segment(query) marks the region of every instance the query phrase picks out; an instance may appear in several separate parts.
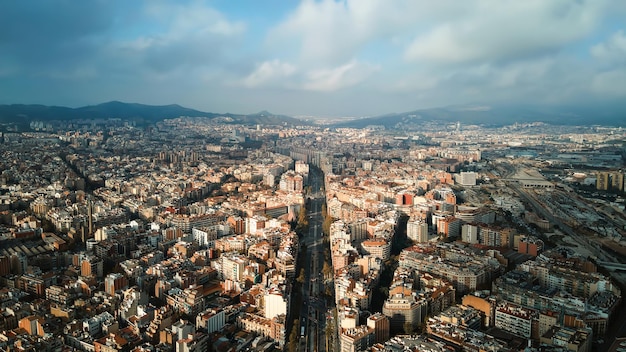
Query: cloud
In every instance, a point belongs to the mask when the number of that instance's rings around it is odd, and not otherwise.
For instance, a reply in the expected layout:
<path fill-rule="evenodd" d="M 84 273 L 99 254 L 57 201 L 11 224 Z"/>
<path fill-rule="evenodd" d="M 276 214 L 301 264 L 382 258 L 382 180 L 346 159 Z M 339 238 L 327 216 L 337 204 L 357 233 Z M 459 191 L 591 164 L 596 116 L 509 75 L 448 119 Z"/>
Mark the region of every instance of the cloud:
<path fill-rule="evenodd" d="M 35 1 L 31 2 L 13 2 L 4 5 L 0 15 L 0 22 L 2 26 L 0 33 L 0 65 L 15 67 L 14 74 L 43 76 L 50 69 L 58 70 L 73 69 L 75 65 L 86 62 L 98 51 L 105 32 L 113 28 L 116 10 L 99 1 L 66 2 Z"/>
<path fill-rule="evenodd" d="M 278 83 L 291 76 L 296 72 L 296 67 L 290 63 L 282 62 L 278 59 L 270 61 L 265 61 L 258 65 L 254 71 L 242 80 L 243 85 L 249 88 L 257 87 L 262 85 L 266 86 Z"/>
<path fill-rule="evenodd" d="M 240 81 L 240 84 L 248 88 L 276 88 L 309 91 L 331 92 L 350 87 L 363 82 L 374 72 L 379 68 L 373 65 L 352 60 L 339 66 L 305 70 L 296 68 L 295 65 L 275 59 L 271 61 L 266 61 L 258 64 L 254 71 Z"/>
<path fill-rule="evenodd" d="M 26 4 L 20 1 L 7 4 L 0 13 L 3 29 L 0 33 L 0 74 L 7 85 L 0 88 L 1 101 L 8 103 L 39 103 L 59 105 L 69 104 L 74 106 L 112 100 L 134 101 L 148 103 L 185 103 L 191 106 L 206 108 L 206 102 L 210 102 L 226 81 L 239 78 L 253 66 L 253 60 L 241 50 L 247 31 L 247 25 L 243 19 L 233 18 L 201 1 L 180 2 L 164 1 L 131 2 L 119 1 L 55 2 L 34 0 Z M 196 97 L 194 101 L 188 100 L 190 96 Z"/>
<path fill-rule="evenodd" d="M 144 12 L 150 17 L 166 24 L 168 28 L 168 35 L 174 37 L 178 37 L 199 32 L 202 34 L 209 34 L 221 36 L 229 36 L 241 34 L 245 29 L 245 23 L 238 21 L 231 21 L 226 18 L 224 14 L 211 7 L 208 6 L 201 2 L 193 2 L 189 4 L 180 3 L 154 2 L 149 2 Z"/>
<path fill-rule="evenodd" d="M 592 46 L 590 49 L 591 56 L 596 59 L 600 69 L 593 75 L 591 82 L 591 87 L 592 91 L 600 95 L 611 97 L 620 97 L 624 98 L 626 95 L 626 60 L 626 36 L 622 28 L 614 33 L 604 41 Z"/>
<path fill-rule="evenodd" d="M 463 18 L 452 21 L 443 21 L 422 34 L 418 35 L 406 49 L 404 58 L 410 61 L 423 61 L 436 64 L 451 64 L 481 62 L 499 62 L 503 60 L 517 60 L 549 53 L 557 52 L 568 44 L 586 37 L 603 20 L 601 15 L 605 4 L 600 1 L 549 1 L 532 0 L 528 1 L 478 1 Z"/>
<path fill-rule="evenodd" d="M 280 51 L 287 47 L 290 51 L 294 49 L 298 60 L 308 65 L 317 64 L 324 66 L 330 66 L 342 64 L 352 59 L 366 46 L 375 41 L 395 36 L 410 23 L 421 16 L 416 1 L 404 0 L 391 2 L 380 0 L 349 0 L 343 1 L 325 0 L 319 1 L 305 0 L 280 23 L 270 30 L 268 37 L 268 41 L 273 50 Z"/>
<path fill-rule="evenodd" d="M 119 43 L 112 50 L 126 51 L 122 53 L 114 53 L 114 55 L 127 55 L 127 59 L 134 60 L 139 64 L 143 64 L 157 73 L 166 73 L 182 68 L 196 68 L 222 64 L 230 60 L 231 51 L 235 50 L 246 31 L 246 25 L 240 21 L 230 21 L 221 13 L 200 3 L 194 3 L 187 5 L 164 3 L 149 3 L 145 11 L 149 21 L 155 22 L 158 29 L 151 33 L 133 38 L 131 40 Z"/>
<path fill-rule="evenodd" d="M 225 111 L 259 111 L 264 109 L 295 114 L 347 114 L 367 115 L 470 102 L 494 103 L 499 101 L 562 102 L 600 99 L 605 96 L 626 98 L 620 80 L 625 76 L 626 37 L 623 19 L 626 14 L 626 2 L 618 0 L 471 0 L 467 1 L 445 0 L 304 0 L 297 2 L 275 2 L 279 12 L 263 3 L 251 2 L 245 7 L 206 0 L 159 0 L 139 2 L 94 0 L 81 2 L 33 0 L 28 2 L 8 2 L 0 13 L 0 76 L 6 84 L 0 85 L 0 98 L 3 102 L 74 103 L 95 103 L 113 99 L 151 103 L 175 102 L 206 110 Z"/>
<path fill-rule="evenodd" d="M 626 74 L 626 70 L 622 69 L 617 69 L 599 73 L 593 77 L 591 88 L 597 93 L 610 97 L 625 97 L 626 95 Z"/>
<path fill-rule="evenodd" d="M 336 91 L 336 90 L 352 86 L 362 82 L 372 73 L 377 70 L 377 67 L 368 64 L 362 63 L 353 60 L 345 64 L 329 69 L 320 69 L 309 72 L 306 76 L 306 80 L 303 86 L 303 89 L 317 91 Z"/>
<path fill-rule="evenodd" d="M 502 1 L 481 0 L 471 1 L 432 1 L 324 0 L 304 0 L 269 32 L 266 41 L 269 61 L 287 61 L 298 68 L 298 72 L 284 79 L 285 87 L 297 87 L 320 92 L 359 90 L 377 98 L 384 97 L 395 102 L 397 96 L 405 96 L 405 107 L 410 108 L 421 105 L 454 104 L 469 101 L 514 101 L 522 99 L 547 102 L 565 101 L 579 98 L 590 92 L 596 63 L 572 56 L 572 48 L 596 35 L 614 11 L 622 7 L 613 1 L 580 1 L 558 0 L 547 2 L 539 0 L 519 1 L 508 0 Z"/>
<path fill-rule="evenodd" d="M 612 35 L 607 41 L 592 46 L 591 51 L 592 56 L 604 63 L 626 65 L 626 37 L 623 30 L 619 30 Z"/>
<path fill-rule="evenodd" d="M 97 77 L 108 79 L 119 76 L 142 76 L 167 77 L 172 74 L 180 76 L 201 69 L 227 67 L 235 62 L 238 56 L 238 47 L 247 30 L 244 21 L 229 20 L 225 15 L 201 2 L 180 3 L 162 2 L 146 2 L 143 8 L 140 3 L 96 1 L 89 1 L 76 3 L 63 1 L 59 2 L 36 1 L 27 5 L 20 2 L 13 3 L 0 12 L 0 20 L 3 24 L 3 29 L 0 33 L 0 50 L 7 55 L 0 56 L 0 65 L 15 67 L 11 72 L 58 79 L 93 79 Z"/>
<path fill-rule="evenodd" d="M 381 92 L 387 95 L 396 94 L 404 94 L 414 97 L 414 106 L 437 106 L 469 103 L 488 104 L 499 103 L 517 103 L 522 101 L 530 104 L 571 102 L 580 99 L 589 99 L 590 81 L 594 71 L 588 64 L 562 54 L 552 56 L 498 63 L 483 63 L 460 65 L 446 68 L 436 67 L 421 71 L 408 72 L 405 78 L 398 81 L 402 84 L 392 85 L 387 91 Z"/>
<path fill-rule="evenodd" d="M 560 51 L 566 45 L 586 37 L 601 24 L 607 12 L 616 7 L 613 2 L 600 0 L 584 0 L 580 1 L 558 0 L 548 2 L 540 0 L 517 1 L 513 0 L 439 1 L 402 0 L 396 1 L 370 0 L 305 0 L 269 32 L 267 41 L 274 52 L 290 48 L 289 57 L 306 65 L 337 65 L 356 58 L 365 51 L 384 45 L 387 50 L 399 50 L 408 62 L 425 62 L 429 64 L 452 64 L 469 62 L 510 60 Z"/>

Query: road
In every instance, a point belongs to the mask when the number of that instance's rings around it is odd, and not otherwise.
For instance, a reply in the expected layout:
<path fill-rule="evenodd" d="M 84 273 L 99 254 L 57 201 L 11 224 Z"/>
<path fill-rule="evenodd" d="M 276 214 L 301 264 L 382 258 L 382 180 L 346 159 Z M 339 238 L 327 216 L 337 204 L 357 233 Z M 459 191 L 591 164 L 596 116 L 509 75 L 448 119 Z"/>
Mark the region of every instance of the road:
<path fill-rule="evenodd" d="M 324 244 L 322 232 L 322 207 L 325 202 L 325 195 L 323 191 L 323 174 L 317 170 L 311 170 L 309 177 L 309 183 L 311 187 L 308 204 L 307 213 L 309 220 L 309 232 L 301 241 L 307 246 L 305 273 L 305 280 L 303 286 L 303 305 L 300 312 L 300 321 L 305 327 L 305 343 L 300 343 L 301 351 L 312 351 L 319 352 L 326 351 L 325 340 L 325 327 L 326 301 L 322 298 L 323 290 L 323 281 L 322 272 L 324 257 Z"/>

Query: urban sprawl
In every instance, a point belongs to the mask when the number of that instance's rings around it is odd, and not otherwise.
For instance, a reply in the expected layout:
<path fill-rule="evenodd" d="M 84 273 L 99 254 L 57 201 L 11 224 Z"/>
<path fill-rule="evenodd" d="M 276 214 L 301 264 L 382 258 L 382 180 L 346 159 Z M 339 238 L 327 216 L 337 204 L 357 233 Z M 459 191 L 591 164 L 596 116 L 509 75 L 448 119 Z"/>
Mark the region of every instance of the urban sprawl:
<path fill-rule="evenodd" d="M 626 218 L 624 214 L 624 167 L 626 130 L 604 127 L 570 127 L 533 123 L 494 128 L 471 125 L 426 123 L 417 130 L 391 131 L 377 125 L 358 130 L 321 125 L 295 126 L 233 125 L 222 119 L 180 117 L 141 127 L 120 119 L 33 122 L 29 132 L 5 131 L 0 137 L 0 350 L 14 351 L 177 352 L 197 351 L 382 352 L 425 351 L 626 351 L 626 309 L 620 297 L 626 281 Z"/>

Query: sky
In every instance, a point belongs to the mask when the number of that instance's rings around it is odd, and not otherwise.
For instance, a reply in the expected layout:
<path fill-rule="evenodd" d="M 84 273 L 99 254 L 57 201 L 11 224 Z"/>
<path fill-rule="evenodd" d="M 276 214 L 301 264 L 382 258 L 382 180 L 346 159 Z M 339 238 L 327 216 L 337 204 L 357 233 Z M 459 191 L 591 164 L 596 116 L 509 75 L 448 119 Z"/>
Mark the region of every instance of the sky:
<path fill-rule="evenodd" d="M 175 104 L 210 112 L 254 113 L 263 110 L 294 116 L 369 116 L 441 106 L 475 104 L 600 104 L 626 100 L 626 0 L 316 0 L 215 1 L 117 0 L 31 0 L 4 2 L 0 14 L 0 104 L 30 103 L 76 107 L 115 100 L 158 105 Z"/>

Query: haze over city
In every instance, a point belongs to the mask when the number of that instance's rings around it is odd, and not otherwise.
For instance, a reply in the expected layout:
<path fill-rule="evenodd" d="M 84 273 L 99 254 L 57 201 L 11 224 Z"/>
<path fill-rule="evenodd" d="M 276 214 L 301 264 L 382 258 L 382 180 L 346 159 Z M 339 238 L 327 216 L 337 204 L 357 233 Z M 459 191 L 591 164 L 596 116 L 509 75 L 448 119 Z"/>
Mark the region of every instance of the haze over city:
<path fill-rule="evenodd" d="M 204 111 L 250 113 L 266 110 L 293 116 L 369 116 L 440 106 L 464 104 L 509 104 L 606 106 L 626 99 L 626 38 L 624 23 L 626 4 L 621 1 L 442 1 L 274 1 L 226 1 L 12 1 L 4 4 L 0 16 L 3 29 L 0 38 L 0 104 L 43 104 L 76 107 L 114 100 L 159 105 L 175 103 Z"/>

